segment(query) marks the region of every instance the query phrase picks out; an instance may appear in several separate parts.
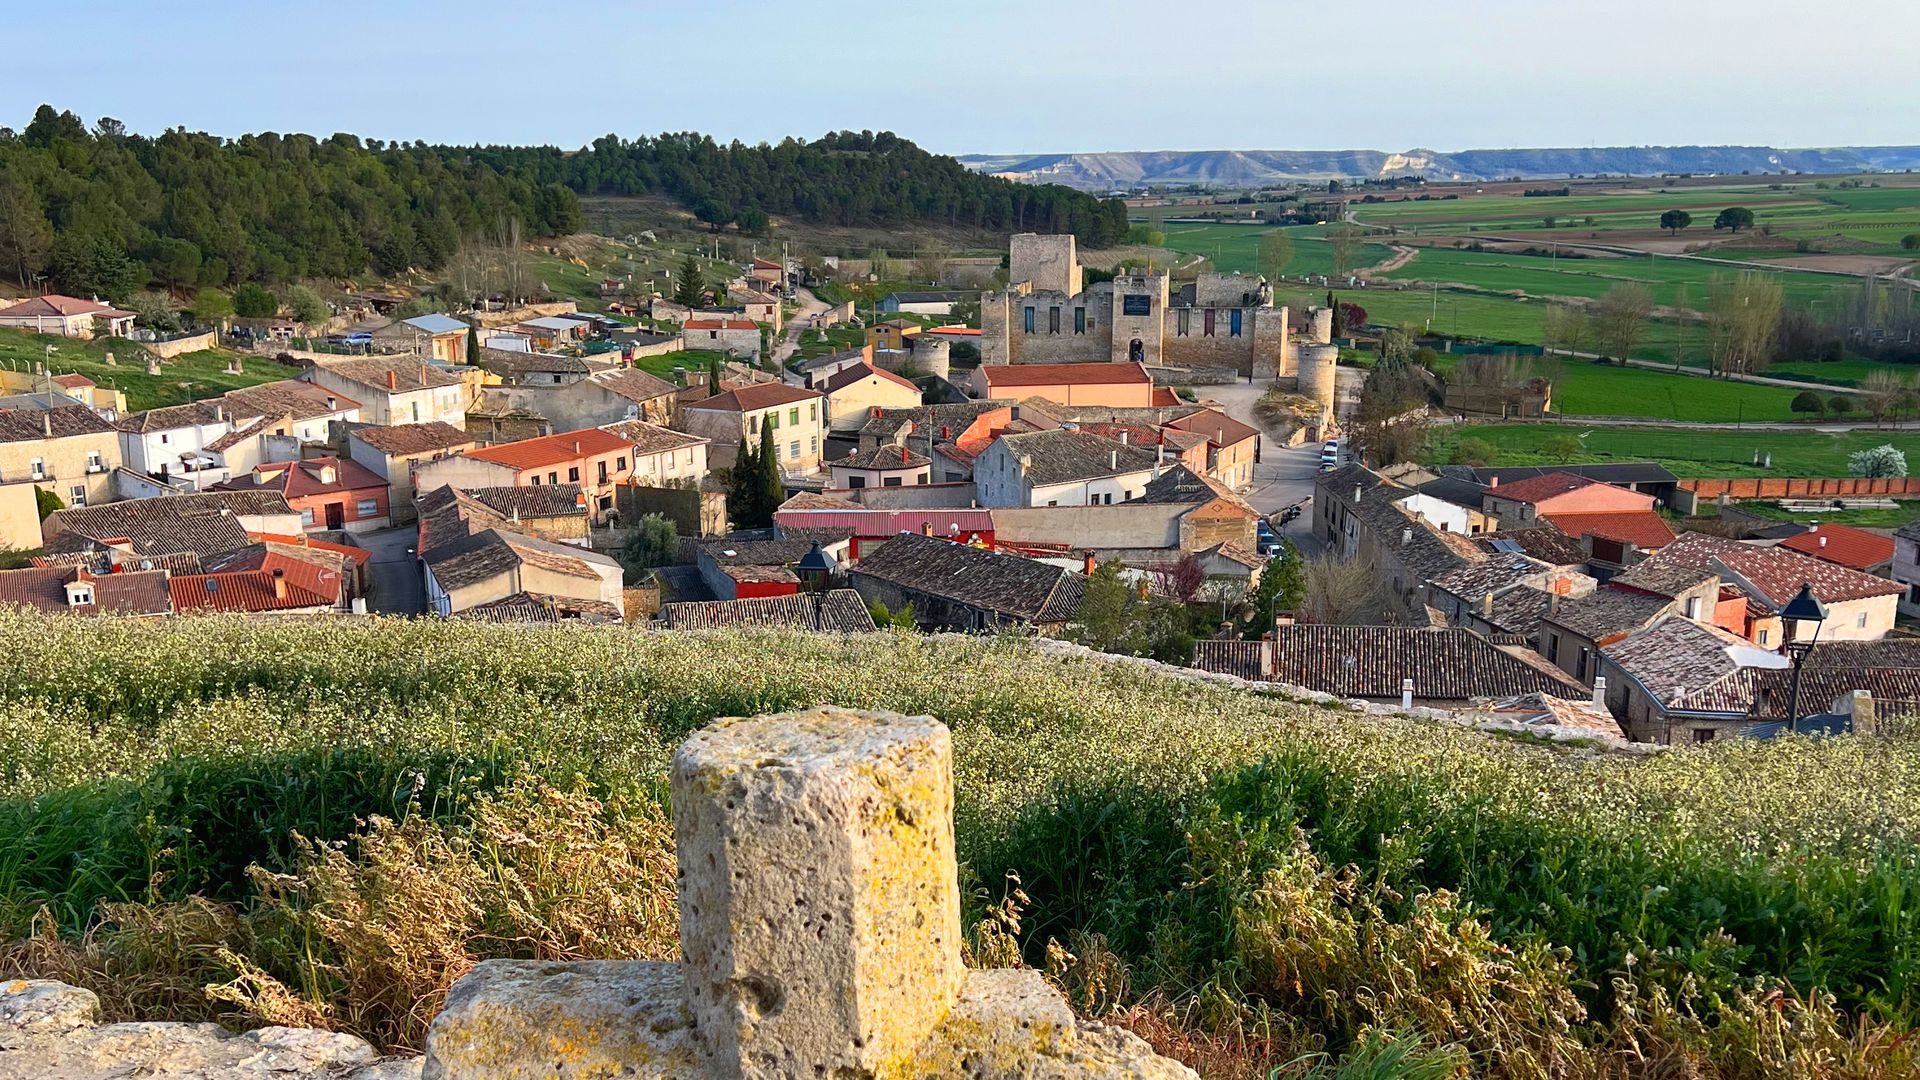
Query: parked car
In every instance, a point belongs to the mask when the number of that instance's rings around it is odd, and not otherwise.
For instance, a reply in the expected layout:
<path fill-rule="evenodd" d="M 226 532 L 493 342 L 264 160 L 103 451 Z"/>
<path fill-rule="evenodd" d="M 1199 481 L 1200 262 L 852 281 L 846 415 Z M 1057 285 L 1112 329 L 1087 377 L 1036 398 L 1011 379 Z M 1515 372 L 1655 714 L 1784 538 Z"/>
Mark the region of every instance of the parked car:
<path fill-rule="evenodd" d="M 1339 444 L 1337 440 L 1329 440 L 1322 446 L 1320 466 L 1322 471 L 1329 471 L 1339 466 L 1340 456 Z"/>
<path fill-rule="evenodd" d="M 353 347 L 358 347 L 371 345 L 373 338 L 371 333 L 362 331 L 338 336 L 332 339 L 336 344 Z"/>
<path fill-rule="evenodd" d="M 1257 522 L 1257 539 L 1256 546 L 1258 554 L 1265 557 L 1272 557 L 1278 555 L 1281 550 L 1281 541 L 1277 533 L 1267 521 L 1263 519 Z"/>

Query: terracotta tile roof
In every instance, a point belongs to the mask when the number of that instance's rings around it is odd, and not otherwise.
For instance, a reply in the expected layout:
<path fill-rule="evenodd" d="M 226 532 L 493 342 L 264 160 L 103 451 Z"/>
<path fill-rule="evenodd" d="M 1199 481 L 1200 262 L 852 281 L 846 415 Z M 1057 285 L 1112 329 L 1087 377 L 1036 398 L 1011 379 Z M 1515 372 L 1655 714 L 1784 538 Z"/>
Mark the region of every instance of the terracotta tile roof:
<path fill-rule="evenodd" d="M 647 455 L 662 453 L 707 443 L 707 439 L 669 428 L 637 420 L 630 420 L 602 425 L 602 430 L 632 444 L 636 454 Z"/>
<path fill-rule="evenodd" d="M 1050 364 L 983 365 L 980 369 L 989 387 L 995 389 L 1017 389 L 1022 387 L 1064 384 L 1151 384 L 1152 378 L 1141 363 L 1064 363 Z"/>
<path fill-rule="evenodd" d="M 306 420 L 354 410 L 361 406 L 358 401 L 320 386 L 297 379 L 288 379 L 259 384 L 229 391 L 221 397 L 237 415 L 249 411 L 257 415 L 284 415 L 296 420 Z"/>
<path fill-rule="evenodd" d="M 1676 597 L 1715 578 L 1716 574 L 1710 570 L 1685 565 L 1680 562 L 1648 559 L 1638 563 L 1610 579 L 1609 585 L 1634 589 L 1668 597 Z"/>
<path fill-rule="evenodd" d="M 604 601 L 522 591 L 454 613 L 456 618 L 497 623 L 555 623 L 575 620 L 588 623 L 621 622 L 621 612 L 615 605 Z"/>
<path fill-rule="evenodd" d="M 68 390 L 97 387 L 95 383 L 87 377 L 76 373 L 53 376 L 51 380 L 54 384 Z"/>
<path fill-rule="evenodd" d="M 34 409 L 0 409 L 0 443 L 30 442 L 43 440 L 49 437 L 61 438 L 114 432 L 115 428 L 85 405 L 69 405 L 46 410 Z"/>
<path fill-rule="evenodd" d="M 292 535 L 248 532 L 248 536 L 257 542 L 294 548 L 305 548 L 333 554 L 357 564 L 364 565 L 370 562 L 372 553 L 367 549 L 344 544 L 339 544 L 317 539 L 308 535 Z"/>
<path fill-rule="evenodd" d="M 1501 550 L 1497 541 L 1510 541 L 1526 555 L 1557 566 L 1573 566 L 1585 563 L 1587 556 L 1575 538 L 1569 536 L 1549 522 L 1543 522 L 1537 526 L 1485 533 L 1473 538 L 1476 545 L 1484 551 L 1495 552 Z"/>
<path fill-rule="evenodd" d="M 1190 666 L 1199 670 L 1233 676 L 1251 681 L 1263 681 L 1271 678 L 1271 673 L 1266 670 L 1266 642 L 1232 639 L 1203 639 L 1196 641 L 1194 654 Z"/>
<path fill-rule="evenodd" d="M 1760 650 L 1725 630 L 1673 615 L 1602 649 L 1602 654 L 1611 666 L 1641 686 L 1656 702 L 1666 707 L 1675 707 L 1704 691 L 1712 691 L 1717 683 L 1747 666 L 1786 666 L 1786 658 Z M 1691 707 L 1718 710 L 1707 698 L 1696 698 Z"/>
<path fill-rule="evenodd" d="M 1758 547 L 1702 533 L 1686 533 L 1650 558 L 1718 572 L 1721 567 L 1752 588 L 1776 611 L 1787 604 L 1803 586 L 1811 585 L 1817 598 L 1827 603 L 1904 593 L 1906 586 L 1779 547 Z"/>
<path fill-rule="evenodd" d="M 425 560 L 442 587 L 450 589 L 477 583 L 507 572 L 524 563 L 561 575 L 588 580 L 599 580 L 594 564 L 611 564 L 612 560 L 586 550 L 541 540 L 502 528 L 489 528 L 434 547 L 425 553 Z"/>
<path fill-rule="evenodd" d="M 272 424 L 283 419 L 279 417 L 262 417 L 242 427 L 237 427 L 209 443 L 204 448 L 207 452 L 222 453 L 249 440 L 260 436 Z"/>
<path fill-rule="evenodd" d="M 211 486 L 210 491 L 272 490 L 280 492 L 289 500 L 324 494 L 370 491 L 388 488 L 389 482 L 355 461 L 335 457 L 321 457 L 292 462 L 266 463 L 256 467 L 253 473 Z M 327 470 L 331 470 L 333 478 L 330 482 L 325 477 Z"/>
<path fill-rule="evenodd" d="M 113 424 L 118 431 L 139 434 L 176 429 L 195 425 L 214 424 L 236 418 L 227 413 L 224 404 L 213 400 L 206 400 L 156 408 L 125 415 Z M 256 417 L 258 413 L 249 413 L 246 418 Z"/>
<path fill-rule="evenodd" d="M 690 319 L 683 324 L 683 330 L 757 330 L 759 325 L 748 319 Z"/>
<path fill-rule="evenodd" d="M 497 463 L 519 470 L 539 468 L 577 461 L 590 457 L 630 450 L 633 444 L 611 432 L 600 428 L 587 428 L 532 439 L 496 444 L 467 452 L 466 457 Z"/>
<path fill-rule="evenodd" d="M 0 309 L 0 318 L 24 318 L 36 316 L 62 316 L 94 315 L 106 317 L 132 317 L 134 313 L 121 311 L 101 302 L 57 294 L 48 294 L 30 298 Z"/>
<path fill-rule="evenodd" d="M 1154 387 L 1150 399 L 1151 405 L 1158 407 L 1173 407 L 1183 404 L 1182 400 L 1172 388 L 1166 387 Z"/>
<path fill-rule="evenodd" d="M 737 388 L 701 400 L 686 406 L 689 410 L 735 412 L 749 412 L 812 400 L 821 400 L 824 396 L 817 391 L 775 383 L 761 383 Z"/>
<path fill-rule="evenodd" d="M 1894 553 L 1893 539 L 1889 536 L 1843 524 L 1830 523 L 1816 526 L 1808 531 L 1783 540 L 1779 546 L 1862 572 L 1869 572 L 1890 562 Z"/>
<path fill-rule="evenodd" d="M 1490 487 L 1487 493 L 1493 497 L 1525 503 L 1533 503 L 1596 485 L 1599 481 L 1567 472 L 1552 472 L 1545 474 Z"/>
<path fill-rule="evenodd" d="M 1067 483 L 1152 469 L 1159 460 L 1155 452 L 1083 431 L 1062 429 L 1004 435 L 999 439 L 1012 460 L 1032 459 L 1024 479 L 1036 486 Z"/>
<path fill-rule="evenodd" d="M 350 433 L 350 437 L 387 456 L 400 456 L 469 446 L 475 442 L 474 437 L 463 429 L 441 421 L 387 426 L 371 426 L 355 429 Z"/>
<path fill-rule="evenodd" d="M 375 358 L 318 362 L 315 366 L 329 371 L 349 381 L 362 385 L 378 393 L 403 393 L 429 388 L 453 387 L 462 384 L 458 376 L 415 358 Z M 388 375 L 393 375 L 395 386 L 389 391 Z"/>
<path fill-rule="evenodd" d="M 175 613 L 182 614 L 209 612 L 267 612 L 333 607 L 337 601 L 337 594 L 331 597 L 285 581 L 284 596 L 276 593 L 276 577 L 269 569 L 177 576 L 167 582 Z"/>
<path fill-rule="evenodd" d="M 1081 575 L 1047 563 L 914 534 L 896 536 L 862 558 L 849 572 L 854 578 L 866 577 L 1017 621 L 1036 623 L 1063 623 L 1076 616 L 1084 599 L 1086 579 Z"/>
<path fill-rule="evenodd" d="M 1626 737 L 1616 719 L 1603 708 L 1596 707 L 1590 700 L 1574 700 L 1537 693 L 1531 693 L 1495 701 L 1488 710 L 1498 718 L 1516 721 L 1530 727 L 1551 726 L 1583 731 L 1618 739 Z"/>
<path fill-rule="evenodd" d="M 585 511 L 577 485 L 560 484 L 519 487 L 490 487 L 461 490 L 445 485 L 423 496 L 418 503 L 417 551 L 424 553 L 465 539 L 472 534 L 496 528 L 539 536 L 541 522 L 555 518 L 585 521 Z"/>
<path fill-rule="evenodd" d="M 172 608 L 167 589 L 168 572 L 160 569 L 98 575 L 76 566 L 49 566 L 0 571 L 0 607 L 15 606 L 51 613 L 68 612 L 79 614 L 108 613 L 141 616 L 171 613 Z M 66 585 L 77 580 L 92 583 L 94 596 L 93 604 L 70 605 Z"/>
<path fill-rule="evenodd" d="M 1620 637 L 1641 630 L 1672 611 L 1674 602 L 1670 597 L 1612 588 L 1601 588 L 1586 596 L 1569 598 L 1562 601 L 1554 612 L 1544 617 L 1544 621 L 1559 625 L 1603 646 Z"/>
<path fill-rule="evenodd" d="M 1256 429 L 1225 414 L 1211 409 L 1204 409 L 1171 421 L 1166 426 L 1176 430 L 1204 435 L 1214 446 L 1227 447 L 1257 437 L 1259 433 Z"/>
<path fill-rule="evenodd" d="M 856 449 L 845 457 L 826 461 L 829 466 L 861 470 L 900 470 L 924 468 L 931 464 L 931 459 L 904 446 L 883 445 L 864 450 Z"/>
<path fill-rule="evenodd" d="M 638 368 L 622 368 L 613 370 L 596 372 L 583 381 L 591 383 L 616 396 L 635 403 L 644 403 L 676 394 L 680 390 L 675 385 Z"/>
<path fill-rule="evenodd" d="M 288 515 L 295 513 L 279 491 L 238 492 L 213 491 L 201 493 L 132 500 L 59 510 L 47 519 L 51 544 L 65 551 L 91 543 L 101 545 L 119 541 L 127 542 L 138 556 L 153 556 L 189 552 L 207 555 L 246 545 L 250 540 L 237 515 L 257 516 Z"/>
<path fill-rule="evenodd" d="M 1571 537 L 1596 536 L 1611 540 L 1627 542 L 1644 549 L 1655 550 L 1674 540 L 1674 533 L 1658 512 L 1647 511 L 1577 513 L 1558 513 L 1542 516 Z"/>
<path fill-rule="evenodd" d="M 1499 648 L 1478 634 L 1459 628 L 1427 629 L 1384 626 L 1297 625 L 1277 627 L 1274 640 L 1274 680 L 1349 697 L 1399 699 L 1404 679 L 1412 678 L 1416 700 L 1465 700 L 1538 692 L 1571 698 L 1584 698 L 1591 692 L 1533 654 Z"/>
<path fill-rule="evenodd" d="M 824 386 L 825 393 L 831 395 L 848 386 L 870 377 L 877 377 L 919 394 L 919 389 L 912 381 L 886 369 L 877 367 L 865 362 L 860 362 L 851 365 L 833 375 Z"/>

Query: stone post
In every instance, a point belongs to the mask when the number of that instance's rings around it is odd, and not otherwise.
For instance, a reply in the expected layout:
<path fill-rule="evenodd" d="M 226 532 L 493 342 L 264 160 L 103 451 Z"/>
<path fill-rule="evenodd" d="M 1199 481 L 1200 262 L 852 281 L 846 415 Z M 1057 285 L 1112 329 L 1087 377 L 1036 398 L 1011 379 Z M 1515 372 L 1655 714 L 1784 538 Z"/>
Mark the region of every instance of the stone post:
<path fill-rule="evenodd" d="M 808 713 L 722 721 L 690 737 L 673 757 L 672 788 L 677 848 L 681 859 L 680 928 L 687 999 L 714 1074 L 754 1076 L 878 1075 L 907 1058 L 950 1010 L 962 983 L 958 888 L 952 824 L 952 739 L 935 720 L 823 709 Z"/>

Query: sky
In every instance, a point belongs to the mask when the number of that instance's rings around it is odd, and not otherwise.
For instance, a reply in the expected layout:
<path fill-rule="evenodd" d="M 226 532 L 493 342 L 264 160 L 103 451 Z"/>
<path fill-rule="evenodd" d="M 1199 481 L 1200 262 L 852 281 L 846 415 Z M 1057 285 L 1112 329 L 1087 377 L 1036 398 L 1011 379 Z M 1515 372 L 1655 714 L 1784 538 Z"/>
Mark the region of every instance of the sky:
<path fill-rule="evenodd" d="M 110 116 L 145 134 L 176 126 L 226 135 L 272 130 L 439 142 L 582 145 L 597 137 L 693 130 L 748 143 L 848 129 L 888 130 L 947 154 L 1237 149 L 1431 149 L 1700 144 L 1827 146 L 1920 143 L 1920 78 L 1906 54 L 1920 37 L 1920 0 L 1374 0 L 1364 4 L 1254 0 L 1200 6 L 1135 0 L 812 3 L 469 0 L 252 0 L 76 0 L 9 11 L 8 76 L 0 87 L 0 124 L 21 128 L 43 101 L 92 121 Z"/>

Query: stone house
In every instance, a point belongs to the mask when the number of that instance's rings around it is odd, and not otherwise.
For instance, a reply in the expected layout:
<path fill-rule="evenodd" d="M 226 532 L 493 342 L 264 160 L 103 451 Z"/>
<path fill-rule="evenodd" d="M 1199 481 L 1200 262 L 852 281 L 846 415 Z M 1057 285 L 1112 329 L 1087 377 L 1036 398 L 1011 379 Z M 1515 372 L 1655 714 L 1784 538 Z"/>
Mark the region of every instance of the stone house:
<path fill-rule="evenodd" d="M 1109 505 L 1140 497 L 1163 464 L 1158 453 L 1086 432 L 1054 428 L 1046 431 L 1004 434 L 995 439 L 974 462 L 974 480 L 980 505 L 991 507 Z"/>
<path fill-rule="evenodd" d="M 1413 489 L 1394 484 L 1360 466 L 1350 465 L 1317 476 L 1313 499 L 1314 533 L 1326 543 L 1329 552 L 1344 559 L 1361 561 L 1373 568 L 1386 590 L 1386 598 L 1400 615 L 1425 620 L 1430 601 L 1429 583 L 1470 564 L 1483 561 L 1491 557 L 1466 536 L 1440 530 L 1402 510 L 1398 503 L 1413 493 Z"/>
<path fill-rule="evenodd" d="M 426 314 L 393 322 L 372 332 L 373 341 L 393 351 L 404 351 L 420 358 L 447 365 L 460 365 L 467 362 L 468 324 L 444 314 Z"/>
<path fill-rule="evenodd" d="M 21 300 L 0 309 L 0 326 L 43 334 L 85 339 L 100 335 L 124 337 L 132 332 L 135 313 L 117 310 L 107 303 L 56 294 L 49 294 Z"/>
<path fill-rule="evenodd" d="M 632 444 L 632 465 L 628 482 L 646 487 L 697 486 L 708 471 L 708 440 L 699 436 L 641 421 L 622 421 L 602 426 L 603 430 Z"/>
<path fill-rule="evenodd" d="M 588 428 L 531 439 L 492 445 L 419 464 L 413 469 L 415 491 L 431 491 L 446 484 L 461 488 L 557 486 L 565 484 L 578 490 L 592 521 L 603 524 L 615 504 L 614 488 L 632 478 L 634 447 L 630 441 L 602 428 Z"/>
<path fill-rule="evenodd" d="M 1786 671 L 1791 665 L 1785 656 L 1759 648 L 1725 630 L 1681 617 L 1668 617 L 1608 645 L 1599 656 L 1598 674 L 1606 680 L 1604 692 L 1607 705 L 1633 740 L 1658 743 L 1702 743 L 1737 732 L 1747 724 L 1752 702 L 1748 680 L 1751 669 Z"/>
<path fill-rule="evenodd" d="M 815 475 L 821 470 L 826 397 L 816 391 L 771 382 L 738 387 L 683 405 L 686 430 L 710 440 L 710 461 L 713 468 L 731 467 L 742 439 L 750 446 L 759 446 L 762 426 L 772 426 L 774 446 L 782 471 L 790 475 Z"/>
<path fill-rule="evenodd" d="M 183 484 L 200 491 L 230 479 L 236 470 L 244 473 L 260 462 L 257 454 L 253 460 L 227 460 L 224 454 L 209 451 L 209 446 L 260 421 L 259 415 L 231 415 L 225 402 L 215 399 L 147 410 L 122 417 L 116 424 L 122 463 L 129 469 L 172 483 Z"/>
<path fill-rule="evenodd" d="M 1875 641 L 1892 629 L 1900 601 L 1909 591 L 1902 584 L 1780 547 L 1757 546 L 1700 533 L 1686 533 L 1652 557 L 1663 565 L 1678 565 L 1715 573 L 1723 584 L 1737 587 L 1762 616 L 1776 617 L 1803 587 L 1809 587 L 1828 610 L 1828 617 L 1819 627 L 1819 641 Z M 1768 648 L 1814 637 L 1814 627 L 1803 622 L 1781 629 L 1781 641 L 1766 641 Z M 1763 617 L 1756 624 L 1767 625 Z"/>
<path fill-rule="evenodd" d="M 894 410 L 916 407 L 922 403 L 921 391 L 913 382 L 895 373 L 859 361 L 839 370 L 818 387 L 825 393 L 829 428 L 837 431 L 861 428 L 874 409 Z"/>
<path fill-rule="evenodd" d="M 1028 630 L 1041 636 L 1056 636 L 1078 613 L 1085 597 L 1085 576 L 1049 563 L 912 533 L 899 536 L 868 552 L 848 573 L 850 584 L 868 603 L 877 600 L 896 612 L 911 604 L 916 622 L 924 629 L 967 632 Z"/>
<path fill-rule="evenodd" d="M 84 506 L 104 502 L 112 497 L 110 474 L 123 463 L 117 431 L 113 426 L 82 404 L 45 409 L 0 409 L 0 484 L 28 484 L 58 496 L 66 506 Z"/>
<path fill-rule="evenodd" d="M 827 461 L 830 477 L 828 488 L 848 490 L 876 487 L 895 487 L 925 485 L 930 482 L 931 459 L 902 445 L 879 447 L 866 450 L 855 448 L 845 457 Z"/>
<path fill-rule="evenodd" d="M 1594 590 L 1586 596 L 1563 600 L 1541 618 L 1534 646 L 1541 656 L 1589 687 L 1600 673 L 1599 656 L 1606 648 L 1676 613 L 1676 604 L 1672 598 L 1639 591 L 1607 587 Z"/>
<path fill-rule="evenodd" d="M 421 552 L 429 607 L 440 616 L 456 615 L 488 605 L 522 599 L 538 604 L 549 597 L 574 613 L 605 612 L 617 618 L 624 612 L 623 569 L 617 561 L 586 549 L 549 541 L 503 528 L 490 528 L 437 541 Z"/>
<path fill-rule="evenodd" d="M 1467 629 L 1389 626 L 1283 625 L 1276 627 L 1271 639 L 1258 641 L 1204 641 L 1197 643 L 1193 667 L 1254 679 L 1281 682 L 1343 697 L 1399 704 L 1410 691 L 1413 704 L 1457 707 L 1473 700 L 1537 693 L 1568 700 L 1585 700 L 1589 691 L 1526 649 L 1504 648 Z"/>
<path fill-rule="evenodd" d="M 427 423 L 380 427 L 370 426 L 353 429 L 347 435 L 348 457 L 387 481 L 389 485 L 389 502 L 395 524 L 409 524 L 415 517 L 413 471 L 419 465 L 476 448 L 477 442 L 466 430 L 440 421 Z"/>
<path fill-rule="evenodd" d="M 463 427 L 467 394 L 463 379 L 420 358 L 377 357 L 315 361 L 302 378 L 339 396 L 359 401 L 359 421 L 382 426 L 439 421 Z"/>
<path fill-rule="evenodd" d="M 1899 601 L 1900 613 L 1920 618 L 1920 521 L 1906 525 L 1894 533 L 1895 552 L 1889 568 L 1891 578 L 1906 587 Z"/>
<path fill-rule="evenodd" d="M 750 628 L 792 629 L 829 633 L 849 633 L 872 632 L 875 628 L 870 612 L 854 590 L 841 588 L 819 593 L 807 593 L 729 601 L 694 601 L 663 604 L 657 618 L 660 627 L 669 631 Z"/>
<path fill-rule="evenodd" d="M 1207 458 L 1205 467 L 1206 473 L 1232 489 L 1244 489 L 1252 484 L 1254 466 L 1260 454 L 1260 435 L 1256 429 L 1217 410 L 1202 409 L 1170 421 L 1164 426 L 1175 431 L 1206 436 Z"/>
<path fill-rule="evenodd" d="M 761 344 L 760 326 L 747 318 L 693 318 L 682 324 L 682 338 L 685 348 L 725 351 L 731 355 L 744 358 L 753 358 L 759 355 Z"/>
<path fill-rule="evenodd" d="M 512 405 L 543 416 L 556 427 L 565 430 L 604 425 L 630 419 L 663 425 L 672 423 L 678 414 L 677 386 L 636 367 L 596 371 L 575 382 L 549 387 L 530 386 L 498 392 Z"/>

